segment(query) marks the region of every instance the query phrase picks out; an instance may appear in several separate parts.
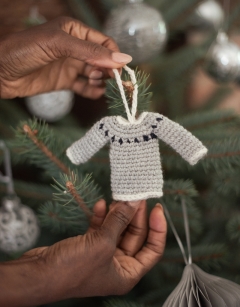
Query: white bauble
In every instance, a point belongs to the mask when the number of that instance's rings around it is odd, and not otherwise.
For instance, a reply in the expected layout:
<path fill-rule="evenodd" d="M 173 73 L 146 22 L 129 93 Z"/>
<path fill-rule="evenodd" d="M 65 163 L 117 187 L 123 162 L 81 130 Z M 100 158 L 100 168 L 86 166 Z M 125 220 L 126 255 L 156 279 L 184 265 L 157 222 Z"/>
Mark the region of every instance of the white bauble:
<path fill-rule="evenodd" d="M 191 25 L 199 29 L 214 29 L 216 30 L 220 28 L 223 24 L 225 16 L 223 9 L 218 2 L 217 2 L 213 0 L 205 0 L 198 5 L 193 14 L 190 18 L 189 21 L 190 25 Z"/>
<path fill-rule="evenodd" d="M 32 209 L 24 205 L 20 204 L 20 199 L 16 197 L 12 199 L 8 198 L 3 199 L 3 203 L 0 209 L 0 249 L 6 253 L 10 253 L 23 252 L 33 247 L 35 244 L 40 233 L 40 229 L 38 223 L 38 221 Z"/>
<path fill-rule="evenodd" d="M 206 59 L 205 70 L 208 74 L 217 81 L 223 83 L 235 81 L 238 74 L 240 59 L 240 48 L 234 43 L 230 42 L 226 34 L 222 32 L 219 35 L 207 54 Z"/>
<path fill-rule="evenodd" d="M 56 91 L 37 95 L 29 97 L 26 97 L 26 104 L 29 110 L 33 115 L 37 117 L 45 120 L 49 122 L 53 122 L 59 120 L 68 114 L 71 110 L 73 105 L 73 101 L 74 93 L 68 90 L 59 90 L 61 91 Z"/>
<path fill-rule="evenodd" d="M 157 55 L 162 50 L 165 45 L 167 37 L 167 31 L 165 22 L 159 12 L 154 8 L 142 2 L 142 0 L 126 0 L 125 3 L 113 10 L 110 14 L 105 25 L 104 31 L 107 35 L 112 37 L 117 43 L 121 51 L 125 53 L 130 54 L 133 58 L 132 64 L 142 63 Z"/>

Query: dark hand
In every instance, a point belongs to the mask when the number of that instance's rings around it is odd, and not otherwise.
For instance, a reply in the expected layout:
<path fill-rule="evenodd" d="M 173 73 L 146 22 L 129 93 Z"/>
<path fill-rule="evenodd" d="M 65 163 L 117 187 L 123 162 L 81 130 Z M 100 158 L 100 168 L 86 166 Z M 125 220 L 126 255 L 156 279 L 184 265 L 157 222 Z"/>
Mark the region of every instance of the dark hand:
<path fill-rule="evenodd" d="M 93 99 L 99 98 L 104 92 L 104 88 L 102 80 L 110 76 L 112 68 L 120 68 L 131 61 L 131 57 L 127 55 L 120 53 L 116 43 L 110 38 L 74 19 L 66 17 L 60 17 L 60 18 L 18 33 L 14 33 L 0 39 L 0 98 L 6 98 L 23 97 L 45 92 L 62 89 L 70 89 L 83 96 Z"/>
<path fill-rule="evenodd" d="M 95 204 L 94 210 L 95 214 L 92 219 L 90 227 L 86 235 L 66 239 L 49 247 L 37 248 L 25 254 L 18 262 L 32 263 L 33 268 L 30 274 L 35 274 L 35 282 L 37 285 L 32 284 L 29 289 L 26 285 L 26 278 L 23 282 L 24 288 L 30 291 L 24 299 L 24 290 L 19 290 L 19 297 L 14 288 L 14 298 L 23 305 L 0 300 L 0 303 L 7 302 L 9 307 L 18 306 L 32 306 L 36 302 L 39 304 L 47 303 L 72 297 L 82 297 L 116 295 L 121 295 L 126 293 L 132 289 L 142 277 L 146 273 L 158 262 L 162 256 L 164 251 L 166 235 L 166 223 L 161 205 L 157 205 L 152 211 L 149 220 L 149 231 L 147 224 L 146 202 L 142 201 L 139 205 L 132 206 L 127 203 L 123 203 L 119 202 L 112 206 L 110 212 L 106 215 L 106 203 L 102 200 Z M 31 287 L 35 288 L 40 287 L 36 293 L 35 297 L 31 294 Z M 7 290 L 9 294 L 9 286 L 5 285 L 7 289 L 3 289 L 2 299 Z M 15 269 L 14 280 L 18 279 L 18 275 Z M 39 280 L 39 276 L 42 276 L 42 280 Z M 30 295 L 33 300 L 29 299 Z"/>

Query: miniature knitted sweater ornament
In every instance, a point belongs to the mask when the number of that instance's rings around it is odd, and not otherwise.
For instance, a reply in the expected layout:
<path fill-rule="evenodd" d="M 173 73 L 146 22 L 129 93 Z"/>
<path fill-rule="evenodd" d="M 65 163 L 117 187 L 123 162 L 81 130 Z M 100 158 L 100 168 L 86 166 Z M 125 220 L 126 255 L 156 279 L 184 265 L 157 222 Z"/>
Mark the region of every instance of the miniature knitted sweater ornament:
<path fill-rule="evenodd" d="M 124 68 L 129 74 L 134 85 L 134 89 L 132 99 L 132 108 L 130 113 L 119 72 L 113 69 L 116 79 L 126 111 L 128 120 L 120 116 L 112 116 L 104 117 L 99 121 L 88 131 L 84 137 L 74 143 L 68 148 L 66 153 L 71 162 L 78 165 L 87 161 L 108 142 L 110 143 L 111 186 L 113 199 L 120 201 L 136 201 L 149 198 L 157 198 L 163 196 L 163 178 L 160 157 L 158 139 L 163 140 L 175 150 L 188 162 L 193 165 L 206 155 L 208 149 L 197 138 L 177 123 L 160 114 L 151 112 L 144 112 L 136 119 L 137 102 L 138 88 L 134 71 L 125 65 Z"/>

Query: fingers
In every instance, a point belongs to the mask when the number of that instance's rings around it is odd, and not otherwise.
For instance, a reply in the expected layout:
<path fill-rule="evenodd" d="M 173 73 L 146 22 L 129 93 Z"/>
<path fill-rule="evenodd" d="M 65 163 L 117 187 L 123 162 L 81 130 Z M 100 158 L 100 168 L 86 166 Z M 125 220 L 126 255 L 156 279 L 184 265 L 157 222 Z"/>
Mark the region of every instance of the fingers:
<path fill-rule="evenodd" d="M 105 92 L 105 87 L 98 86 L 97 84 L 95 85 L 90 84 L 88 80 L 86 79 L 81 79 L 79 78 L 74 82 L 72 86 L 72 90 L 76 93 L 86 98 L 95 99 L 97 99 L 101 97 Z"/>
<path fill-rule="evenodd" d="M 100 228 L 106 216 L 107 208 L 106 209 L 106 204 L 105 200 L 101 199 L 94 205 L 93 212 L 94 214 L 91 220 L 89 230 L 88 228 L 88 233 L 90 233 Z"/>
<path fill-rule="evenodd" d="M 147 213 L 146 200 L 142 200 L 138 209 L 138 210 L 134 216 L 127 229 L 125 234 L 124 235 L 120 244 L 119 247 L 124 253 L 124 254 L 129 256 L 133 256 L 137 253 L 144 243 L 146 239 L 147 233 Z"/>
<path fill-rule="evenodd" d="M 109 37 L 93 29 L 74 19 L 66 17 L 62 17 L 50 22 L 50 23 L 55 30 L 61 30 L 56 32 L 57 33 L 49 43 L 50 46 L 54 55 L 58 57 L 71 57 L 78 60 L 83 61 L 93 66 L 105 68 L 120 68 L 132 60 L 131 56 L 119 52 L 117 44 Z"/>
<path fill-rule="evenodd" d="M 129 55 L 117 52 L 114 52 L 107 48 L 99 44 L 77 38 L 70 35 L 64 32 L 60 32 L 58 36 L 50 42 L 49 41 L 49 46 L 52 51 L 57 58 L 66 57 L 70 57 L 78 60 L 83 61 L 93 66 L 105 68 L 119 68 L 130 62 L 133 59 Z"/>
<path fill-rule="evenodd" d="M 102 226 L 102 230 L 104 234 L 111 238 L 116 244 L 117 245 L 118 238 L 119 238 L 121 234 L 131 221 L 133 217 L 139 208 L 140 202 L 136 202 L 133 204 L 128 203 L 130 202 L 118 202 L 118 203 L 114 205 L 112 209 L 109 212 L 104 221 Z"/>
<path fill-rule="evenodd" d="M 94 29 L 89 27 L 83 23 L 75 19 L 67 17 L 59 17 L 61 18 L 57 18 L 54 22 L 58 24 L 62 30 L 71 35 L 75 37 L 101 45 L 113 51 L 114 52 L 119 52 L 119 50 L 118 46 L 113 39 Z"/>
<path fill-rule="evenodd" d="M 157 204 L 152 211 L 150 215 L 149 222 L 149 226 L 150 230 L 149 231 L 146 245 L 136 254 L 135 259 L 138 260 L 141 268 L 142 274 L 144 274 L 150 270 L 160 259 L 162 256 L 164 251 L 167 231 L 167 225 L 166 220 L 164 216 L 163 210 L 160 204 Z"/>

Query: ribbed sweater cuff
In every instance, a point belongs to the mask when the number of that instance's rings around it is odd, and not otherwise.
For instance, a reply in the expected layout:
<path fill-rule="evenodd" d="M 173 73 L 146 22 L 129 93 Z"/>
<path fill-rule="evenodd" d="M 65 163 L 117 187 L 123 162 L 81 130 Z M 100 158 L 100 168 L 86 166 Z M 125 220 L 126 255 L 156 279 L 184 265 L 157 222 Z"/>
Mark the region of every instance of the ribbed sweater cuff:
<path fill-rule="evenodd" d="M 69 158 L 72 163 L 78 165 L 76 164 L 81 164 L 77 162 L 74 158 L 72 154 L 71 147 L 70 147 L 66 150 L 66 154 L 68 158 Z"/>
<path fill-rule="evenodd" d="M 206 147 L 205 147 L 201 149 L 197 152 L 189 159 L 189 163 L 192 165 L 194 165 L 207 154 L 208 151 Z"/>

